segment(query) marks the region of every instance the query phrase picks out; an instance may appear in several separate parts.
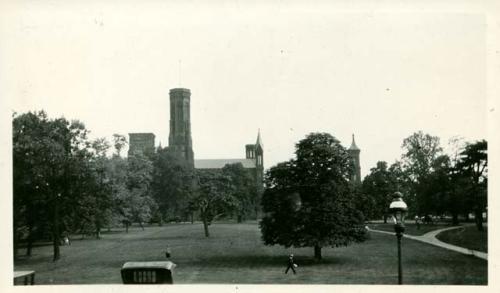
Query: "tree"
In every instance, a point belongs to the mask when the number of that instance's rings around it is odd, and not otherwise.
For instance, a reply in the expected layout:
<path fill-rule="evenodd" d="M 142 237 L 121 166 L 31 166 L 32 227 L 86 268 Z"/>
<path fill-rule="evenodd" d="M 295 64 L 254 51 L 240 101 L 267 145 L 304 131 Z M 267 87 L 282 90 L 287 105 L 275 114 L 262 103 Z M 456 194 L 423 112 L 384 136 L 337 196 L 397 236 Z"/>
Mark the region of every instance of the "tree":
<path fill-rule="evenodd" d="M 159 212 L 158 219 L 160 223 L 165 220 L 186 218 L 186 214 L 190 214 L 189 207 L 189 200 L 193 191 L 194 174 L 192 169 L 188 167 L 184 160 L 180 159 L 167 148 L 158 148 L 153 160 L 153 170 L 151 187 L 152 191 L 152 195 L 158 204 Z"/>
<path fill-rule="evenodd" d="M 65 118 L 49 119 L 44 111 L 31 112 L 14 117 L 13 124 L 14 187 L 14 237 L 14 242 L 16 246 L 19 241 L 19 230 L 26 224 L 28 232 L 28 254 L 31 253 L 31 246 L 36 236 L 45 235 L 50 235 L 53 245 L 53 261 L 59 260 L 60 256 L 59 244 L 62 230 L 65 230 L 68 222 L 74 214 L 73 206 L 80 195 L 77 188 L 79 181 L 77 170 L 85 169 L 89 142 L 87 138 L 87 131 L 82 123 L 78 121 L 68 122 Z"/>
<path fill-rule="evenodd" d="M 426 186 L 423 179 L 432 172 L 433 163 L 442 151 L 439 138 L 419 131 L 404 139 L 402 147 L 404 152 L 402 158 L 403 169 L 406 174 L 410 184 L 410 188 L 408 196 L 413 211 L 419 214 L 427 214 L 431 211 L 426 210 L 425 193 Z"/>
<path fill-rule="evenodd" d="M 379 218 L 383 218 L 385 223 L 387 222 L 388 214 L 388 207 L 392 200 L 392 193 L 397 190 L 396 183 L 395 174 L 389 171 L 387 163 L 383 161 L 379 161 L 376 166 L 370 170 L 370 174 L 365 177 L 362 184 L 362 193 L 366 195 L 371 201 L 366 200 L 361 203 L 365 217 L 373 219 Z"/>
<path fill-rule="evenodd" d="M 90 149 L 86 149 L 82 156 L 86 163 L 82 169 L 76 171 L 79 180 L 73 186 L 73 188 L 81 187 L 78 191 L 80 195 L 76 200 L 75 207 L 79 208 L 79 212 L 74 215 L 81 231 L 85 230 L 85 226 L 91 226 L 96 239 L 100 239 L 101 228 L 106 225 L 111 221 L 112 195 L 112 190 L 108 170 L 109 159 L 106 157 L 106 153 L 110 146 L 108 142 L 102 137 L 90 142 Z"/>
<path fill-rule="evenodd" d="M 449 211 L 450 198 L 452 190 L 450 172 L 451 167 L 450 164 L 450 158 L 446 155 L 442 155 L 437 157 L 432 164 L 432 171 L 421 179 L 422 187 L 422 194 L 420 200 L 420 205 L 421 209 L 430 213 L 438 215 L 441 215 Z"/>
<path fill-rule="evenodd" d="M 404 139 L 402 147 L 404 151 L 403 160 L 404 167 L 407 169 L 413 180 L 418 182 L 420 178 L 427 175 L 431 171 L 433 162 L 441 152 L 440 141 L 438 137 L 425 134 L 421 131 L 420 131 Z"/>
<path fill-rule="evenodd" d="M 234 187 L 234 192 L 233 196 L 237 199 L 237 205 L 236 210 L 237 222 L 240 223 L 250 214 L 256 210 L 254 204 L 257 196 L 257 192 L 256 187 L 252 179 L 251 174 L 245 169 L 241 163 L 235 164 L 229 164 L 225 165 L 222 169 L 222 173 L 229 177 Z"/>
<path fill-rule="evenodd" d="M 448 145 L 450 162 L 449 171 L 449 191 L 446 199 L 447 209 L 452 216 L 452 225 L 459 225 L 459 214 L 463 214 L 467 213 L 465 203 L 466 194 L 465 190 L 468 188 L 464 188 L 467 184 L 467 180 L 457 167 L 460 160 L 460 155 L 465 147 L 463 137 L 455 136 L 449 139 Z"/>
<path fill-rule="evenodd" d="M 126 200 L 128 196 L 128 191 L 126 187 L 128 168 L 128 164 L 126 159 L 114 154 L 108 161 L 106 168 L 106 173 L 109 179 L 110 186 L 111 190 L 111 216 L 110 222 L 117 224 L 126 222 L 126 216 L 124 216 L 125 207 L 129 205 L 129 202 Z M 128 226 L 126 226 L 127 230 L 128 233 Z"/>
<path fill-rule="evenodd" d="M 126 180 L 126 191 L 123 195 L 124 197 L 122 203 L 122 213 L 127 231 L 128 233 L 128 226 L 134 222 L 138 222 L 143 230 L 143 223 L 149 221 L 156 207 L 156 202 L 152 199 L 150 186 L 152 179 L 153 165 L 149 158 L 141 153 L 137 153 L 128 158 Z"/>
<path fill-rule="evenodd" d="M 45 125 L 48 121 L 45 112 L 31 113 L 31 112 L 18 116 L 14 115 L 13 124 L 13 188 L 14 194 L 13 198 L 14 210 L 14 253 L 16 258 L 20 240 L 26 236 L 27 242 L 27 246 L 26 255 L 31 256 L 32 247 L 36 232 L 43 233 L 42 229 L 47 230 L 46 225 L 39 225 L 42 223 L 48 223 L 46 219 L 48 216 L 42 208 L 44 203 L 40 186 L 46 186 L 45 175 L 43 167 L 46 156 L 39 155 L 46 152 L 46 147 L 41 143 L 42 139 L 41 135 Z"/>
<path fill-rule="evenodd" d="M 457 165 L 457 169 L 458 169 L 463 178 L 467 179 L 470 187 L 468 190 L 468 202 L 474 212 L 477 229 L 481 231 L 483 230 L 483 219 L 482 214 L 486 207 L 487 203 L 487 155 L 487 144 L 486 140 L 481 140 L 474 143 L 469 143 L 461 154 L 461 158 Z"/>
<path fill-rule="evenodd" d="M 321 251 L 323 247 L 330 246 L 335 247 L 365 240 L 365 233 L 362 213 L 355 209 L 354 198 L 350 184 L 349 179 L 353 171 L 348 153 L 336 138 L 326 133 L 311 133 L 296 145 L 296 158 L 273 167 L 267 172 L 265 180 L 266 186 L 263 196 L 262 204 L 265 215 L 260 223 L 263 241 L 267 245 L 273 245 L 278 244 L 287 247 L 314 247 L 314 256 L 318 261 L 322 258 Z"/>
<path fill-rule="evenodd" d="M 237 200 L 234 196 L 234 187 L 231 183 L 231 180 L 228 176 L 214 170 L 209 171 L 203 171 L 198 173 L 198 183 L 197 188 L 192 199 L 192 204 L 199 210 L 203 225 L 206 238 L 210 236 L 208 227 L 213 221 L 221 216 L 230 214 L 238 204 Z"/>
<path fill-rule="evenodd" d="M 127 141 L 125 136 L 120 134 L 113 134 L 113 137 L 114 147 L 116 151 L 116 155 L 119 156 L 121 156 L 121 150 L 127 145 Z"/>

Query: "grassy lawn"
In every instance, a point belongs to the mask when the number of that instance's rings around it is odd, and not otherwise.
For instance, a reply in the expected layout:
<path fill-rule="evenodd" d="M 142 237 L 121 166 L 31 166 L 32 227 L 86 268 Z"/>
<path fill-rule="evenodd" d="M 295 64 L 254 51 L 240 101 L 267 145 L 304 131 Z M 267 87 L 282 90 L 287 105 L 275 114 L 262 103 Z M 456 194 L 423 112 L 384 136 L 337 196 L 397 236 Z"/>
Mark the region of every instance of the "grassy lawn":
<path fill-rule="evenodd" d="M 408 223 L 410 224 L 405 224 L 405 234 L 407 234 L 415 236 L 419 236 L 434 230 L 450 227 L 451 227 L 450 224 L 441 223 L 433 224 L 420 224 L 419 228 L 416 227 L 418 226 L 412 223 Z M 389 232 L 394 232 L 394 224 L 392 223 L 382 224 L 384 223 L 378 223 L 376 224 L 368 224 L 369 228 L 376 230 L 388 231 Z"/>
<path fill-rule="evenodd" d="M 104 284 L 121 283 L 120 269 L 125 261 L 146 261 L 165 260 L 164 253 L 167 244 L 172 250 L 172 260 L 178 265 L 174 272 L 174 282 L 178 284 L 236 283 L 259 284 L 397 284 L 397 261 L 396 238 L 390 235 L 372 233 L 366 242 L 345 247 L 323 249 L 324 260 L 320 263 L 313 261 L 313 248 L 289 249 L 277 246 L 270 247 L 262 244 L 258 224 L 215 224 L 211 226 L 211 238 L 204 238 L 202 224 L 173 224 L 161 227 L 147 227 L 145 231 L 133 227 L 127 235 L 123 232 L 104 234 L 102 240 L 73 240 L 72 245 L 61 247 L 62 259 L 54 264 L 51 260 L 51 246 L 35 247 L 31 259 L 18 260 L 15 264 L 15 270 L 35 270 L 37 284 Z M 404 284 L 487 284 L 487 261 L 407 239 L 403 239 Z M 299 266 L 297 275 L 284 274 L 288 253 L 294 253 Z"/>
<path fill-rule="evenodd" d="M 484 252 L 487 252 L 488 248 L 487 237 L 487 227 L 484 227 L 484 231 L 478 231 L 475 226 L 467 226 L 462 228 L 446 231 L 440 233 L 436 236 L 439 240 L 455 245 L 467 248 Z"/>

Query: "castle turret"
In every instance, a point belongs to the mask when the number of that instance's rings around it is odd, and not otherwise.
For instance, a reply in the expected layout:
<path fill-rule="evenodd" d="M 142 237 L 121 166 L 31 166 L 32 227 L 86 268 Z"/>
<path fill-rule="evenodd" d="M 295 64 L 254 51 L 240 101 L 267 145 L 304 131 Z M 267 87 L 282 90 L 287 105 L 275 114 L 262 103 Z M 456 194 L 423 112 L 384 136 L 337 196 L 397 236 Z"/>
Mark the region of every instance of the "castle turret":
<path fill-rule="evenodd" d="M 255 157 L 255 145 L 253 144 L 247 144 L 246 146 L 245 144 L 246 158 L 247 159 L 254 159 Z"/>
<path fill-rule="evenodd" d="M 258 134 L 255 146 L 255 153 L 256 165 L 258 169 L 260 169 L 259 168 L 263 170 L 263 147 L 262 140 L 260 134 L 260 128 L 258 131 Z"/>
<path fill-rule="evenodd" d="M 360 150 L 357 146 L 355 142 L 354 133 L 352 136 L 352 141 L 351 145 L 348 150 L 348 152 L 354 165 L 354 170 L 353 174 L 350 180 L 357 183 L 361 183 L 360 161 Z"/>

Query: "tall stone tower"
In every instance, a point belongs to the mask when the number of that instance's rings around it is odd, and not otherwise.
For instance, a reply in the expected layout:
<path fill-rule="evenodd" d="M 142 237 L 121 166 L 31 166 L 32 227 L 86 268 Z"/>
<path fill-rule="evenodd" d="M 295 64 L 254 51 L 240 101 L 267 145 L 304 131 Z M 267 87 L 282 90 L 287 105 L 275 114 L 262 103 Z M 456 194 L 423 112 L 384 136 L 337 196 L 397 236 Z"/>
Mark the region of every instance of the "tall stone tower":
<path fill-rule="evenodd" d="M 351 145 L 348 150 L 348 152 L 350 156 L 353 161 L 355 170 L 354 169 L 354 173 L 352 176 L 351 181 L 355 182 L 356 183 L 361 183 L 360 160 L 360 150 L 355 143 L 354 134 L 352 136 L 352 141 Z"/>
<path fill-rule="evenodd" d="M 189 166 L 194 168 L 194 155 L 192 145 L 190 115 L 190 96 L 191 94 L 189 89 L 181 88 L 175 88 L 170 90 L 170 123 L 169 148 L 180 158 L 185 159 Z"/>

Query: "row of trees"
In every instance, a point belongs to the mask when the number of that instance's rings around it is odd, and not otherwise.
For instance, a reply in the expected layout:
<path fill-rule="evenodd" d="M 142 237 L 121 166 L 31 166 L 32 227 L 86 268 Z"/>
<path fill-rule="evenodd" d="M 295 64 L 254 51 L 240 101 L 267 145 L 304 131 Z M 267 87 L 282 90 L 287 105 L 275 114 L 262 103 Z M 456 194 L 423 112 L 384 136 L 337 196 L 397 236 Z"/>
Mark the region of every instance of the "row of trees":
<path fill-rule="evenodd" d="M 387 208 L 391 200 L 391 191 L 400 190 L 405 194 L 405 199 L 408 203 L 410 215 L 448 215 L 452 217 L 454 224 L 458 224 L 460 215 L 467 218 L 469 214 L 473 213 L 478 229 L 482 230 L 483 214 L 487 206 L 487 142 L 483 140 L 471 143 L 465 143 L 460 139 L 451 139 L 450 144 L 450 154 L 444 153 L 438 137 L 418 132 L 405 139 L 402 144 L 403 152 L 402 158 L 389 166 L 386 162 L 379 162 L 364 179 L 362 185 L 358 190 L 359 207 L 368 219 L 387 218 Z"/>
<path fill-rule="evenodd" d="M 363 180 L 362 185 L 349 181 L 354 171 L 353 163 L 346 149 L 332 135 L 325 133 L 311 133 L 296 145 L 295 158 L 277 165 L 269 169 L 265 178 L 266 187 L 262 198 L 262 207 L 265 214 L 260 223 L 263 241 L 268 245 L 282 245 L 286 247 L 313 247 L 315 258 L 320 260 L 322 247 L 330 246 L 334 247 L 365 240 L 364 220 L 383 218 L 387 222 L 390 203 L 394 192 L 399 191 L 404 194 L 412 215 L 452 215 L 454 224 L 458 224 L 459 215 L 474 213 L 478 229 L 482 229 L 482 215 L 487 203 L 487 144 L 484 140 L 465 144 L 456 139 L 452 141 L 452 155 L 444 154 L 438 137 L 418 132 L 405 139 L 402 144 L 403 152 L 402 158 L 389 166 L 386 162 L 380 161 Z"/>
<path fill-rule="evenodd" d="M 114 135 L 113 143 L 114 151 L 112 156 L 108 156 L 111 145 L 104 139 L 90 139 L 83 123 L 76 121 L 69 121 L 64 118 L 49 119 L 44 111 L 27 113 L 20 115 L 14 114 L 13 124 L 14 222 L 14 243 L 16 256 L 21 242 L 27 246 L 26 255 L 31 255 L 34 241 L 50 240 L 54 246 L 53 260 L 60 259 L 59 243 L 62 237 L 75 233 L 92 234 L 97 238 L 101 238 L 101 230 L 123 224 L 127 232 L 131 223 L 137 223 L 142 227 L 145 222 L 181 221 L 198 217 L 204 222 L 205 236 L 209 236 L 208 226 L 215 219 L 223 217 L 234 217 L 241 221 L 250 216 L 253 207 L 257 202 L 257 192 L 250 175 L 241 164 L 229 165 L 218 171 L 198 173 L 176 157 L 166 148 L 158 148 L 156 152 L 143 154 L 138 152 L 127 158 L 122 157 L 121 153 L 127 142 L 123 135 Z"/>
<path fill-rule="evenodd" d="M 110 158 L 107 154 L 111 145 L 104 139 L 88 139 L 88 132 L 81 122 L 63 119 L 49 119 L 43 111 L 13 116 L 14 200 L 14 235 L 15 255 L 21 241 L 26 243 L 26 253 L 30 256 L 34 241 L 45 239 L 51 239 L 54 249 L 54 261 L 60 258 L 59 243 L 62 236 L 78 232 L 86 233 L 90 232 L 100 239 L 101 229 L 123 224 L 127 230 L 132 223 L 159 222 L 175 220 L 200 219 L 203 223 L 205 235 L 209 237 L 209 226 L 215 219 L 232 218 L 242 221 L 253 214 L 259 202 L 258 192 L 251 174 L 240 164 L 227 165 L 221 170 L 195 171 L 164 147 L 147 154 L 137 153 L 127 158 L 120 156 L 126 144 L 125 136 L 115 135 L 113 140 L 114 152 Z M 393 192 L 397 190 L 404 192 L 412 214 L 450 214 L 456 224 L 460 216 L 474 212 L 478 229 L 482 229 L 482 214 L 486 207 L 487 189 L 487 141 L 464 144 L 455 141 L 452 154 L 444 154 L 438 138 L 418 131 L 403 141 L 403 157 L 390 166 L 385 162 L 378 162 L 360 186 L 349 180 L 354 170 L 349 154 L 336 138 L 326 133 L 312 133 L 296 144 L 295 158 L 270 168 L 265 177 L 266 186 L 261 203 L 264 215 L 260 223 L 264 244 L 303 247 L 313 247 L 315 257 L 321 260 L 321 248 L 329 246 L 338 246 L 361 241 L 365 238 L 364 219 L 387 218 L 387 209 Z"/>
<path fill-rule="evenodd" d="M 14 118 L 13 125 L 14 227 L 14 245 L 17 253 L 18 244 L 23 235 L 27 240 L 27 255 L 31 254 L 33 242 L 40 238 L 52 239 L 54 244 L 54 259 L 59 259 L 59 243 L 61 232 L 71 229 L 78 225 L 79 216 L 86 217 L 95 224 L 99 226 L 98 220 L 92 216 L 92 205 L 97 206 L 105 204 L 99 195 L 106 190 L 102 176 L 103 165 L 100 159 L 102 147 L 101 141 L 88 141 L 87 132 L 82 124 L 76 121 L 70 122 L 63 118 L 53 120 L 49 120 L 44 112 L 28 113 Z"/>

